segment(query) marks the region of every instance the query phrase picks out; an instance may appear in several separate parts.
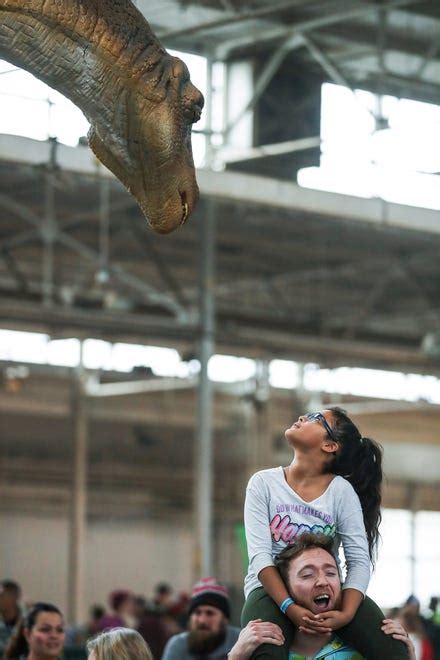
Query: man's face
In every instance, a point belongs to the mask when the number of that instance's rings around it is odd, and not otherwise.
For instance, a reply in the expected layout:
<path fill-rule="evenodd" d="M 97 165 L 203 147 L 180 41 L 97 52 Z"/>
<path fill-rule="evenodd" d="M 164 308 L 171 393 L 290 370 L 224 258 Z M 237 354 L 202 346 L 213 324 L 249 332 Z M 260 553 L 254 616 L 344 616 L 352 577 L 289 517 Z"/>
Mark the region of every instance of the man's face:
<path fill-rule="evenodd" d="M 320 548 L 313 548 L 305 551 L 290 562 L 288 575 L 289 587 L 293 597 L 298 604 L 305 607 L 315 614 L 340 608 L 341 586 L 340 579 L 335 560 L 328 552 Z"/>
<path fill-rule="evenodd" d="M 227 621 L 225 616 L 222 611 L 215 607 L 208 605 L 201 605 L 196 607 L 192 613 L 189 620 L 189 631 L 205 631 L 212 634 L 217 634 L 224 630 Z"/>
<path fill-rule="evenodd" d="M 227 619 L 221 610 L 213 606 L 207 605 L 199 605 L 192 613 L 189 620 L 188 650 L 193 654 L 208 654 L 213 651 L 222 644 L 225 638 L 226 632 Z"/>

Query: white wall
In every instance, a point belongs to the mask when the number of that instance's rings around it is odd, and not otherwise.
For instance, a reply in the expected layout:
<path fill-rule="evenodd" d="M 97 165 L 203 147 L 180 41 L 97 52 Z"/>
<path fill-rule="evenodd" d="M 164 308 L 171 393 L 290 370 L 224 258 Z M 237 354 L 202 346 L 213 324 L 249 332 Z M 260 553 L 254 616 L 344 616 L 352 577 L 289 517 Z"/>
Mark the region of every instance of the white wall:
<path fill-rule="evenodd" d="M 192 553 L 191 530 L 173 520 L 169 525 L 163 522 L 103 523 L 96 523 L 89 526 L 87 553 L 88 581 L 87 602 L 104 601 L 111 588 L 131 588 L 137 593 L 151 595 L 154 586 L 158 581 L 167 580 L 178 590 L 190 590 L 192 578 Z"/>
<path fill-rule="evenodd" d="M 53 517 L 48 518 L 13 514 L 0 514 L 0 574 L 2 578 L 10 578 L 19 582 L 22 586 L 24 598 L 35 600 L 48 600 L 66 609 L 67 583 L 67 521 Z"/>
<path fill-rule="evenodd" d="M 155 584 L 162 580 L 168 581 L 178 590 L 188 590 L 191 586 L 191 564 L 192 560 L 191 529 L 174 520 L 168 524 L 156 521 L 110 522 L 91 522 L 88 528 L 86 554 L 87 566 L 85 604 L 105 603 L 107 595 L 113 588 L 131 588 L 137 593 L 149 596 Z M 67 608 L 67 596 L 68 526 L 67 519 L 56 517 L 1 513 L 0 518 L 0 577 L 7 577 L 17 580 L 22 586 L 25 598 L 47 600 L 60 606 L 64 612 Z"/>

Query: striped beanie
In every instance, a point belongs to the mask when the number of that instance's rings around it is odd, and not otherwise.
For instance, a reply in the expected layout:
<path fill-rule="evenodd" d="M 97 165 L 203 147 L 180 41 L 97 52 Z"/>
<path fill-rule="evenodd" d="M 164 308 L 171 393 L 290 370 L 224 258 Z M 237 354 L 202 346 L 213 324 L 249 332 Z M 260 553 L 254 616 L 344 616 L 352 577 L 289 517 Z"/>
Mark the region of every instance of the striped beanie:
<path fill-rule="evenodd" d="M 190 616 L 196 608 L 201 605 L 208 605 L 218 608 L 228 618 L 230 618 L 230 600 L 227 588 L 217 582 L 215 578 L 211 577 L 203 578 L 194 585 L 191 596 L 188 613 Z"/>

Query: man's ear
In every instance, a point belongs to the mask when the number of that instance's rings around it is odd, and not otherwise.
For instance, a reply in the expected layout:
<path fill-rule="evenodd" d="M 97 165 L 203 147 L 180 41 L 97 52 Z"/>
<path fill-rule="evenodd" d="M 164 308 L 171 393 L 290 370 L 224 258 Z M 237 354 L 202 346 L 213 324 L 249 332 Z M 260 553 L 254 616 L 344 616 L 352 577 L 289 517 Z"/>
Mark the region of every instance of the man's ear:
<path fill-rule="evenodd" d="M 339 446 L 338 443 L 330 439 L 328 439 L 323 443 L 322 448 L 323 451 L 330 454 L 335 454 L 337 451 Z"/>

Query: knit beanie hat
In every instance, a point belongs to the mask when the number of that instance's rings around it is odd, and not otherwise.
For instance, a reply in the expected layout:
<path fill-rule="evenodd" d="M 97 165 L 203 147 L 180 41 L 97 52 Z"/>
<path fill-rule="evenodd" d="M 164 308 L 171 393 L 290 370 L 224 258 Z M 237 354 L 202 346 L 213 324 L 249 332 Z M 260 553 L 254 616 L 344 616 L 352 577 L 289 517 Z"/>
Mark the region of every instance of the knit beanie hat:
<path fill-rule="evenodd" d="M 212 577 L 202 578 L 202 579 L 194 585 L 191 595 L 188 612 L 189 616 L 199 605 L 209 605 L 217 608 L 228 618 L 230 618 L 230 600 L 227 588 L 217 582 L 215 578 Z"/>

